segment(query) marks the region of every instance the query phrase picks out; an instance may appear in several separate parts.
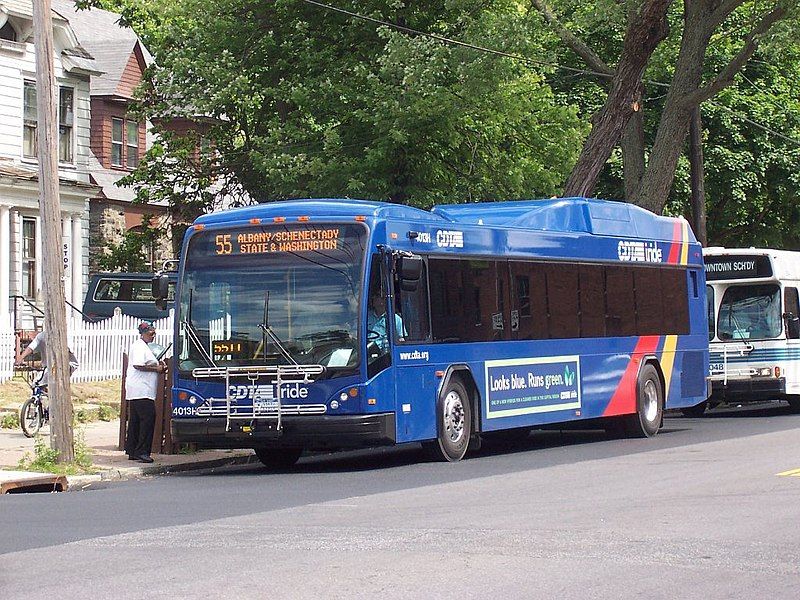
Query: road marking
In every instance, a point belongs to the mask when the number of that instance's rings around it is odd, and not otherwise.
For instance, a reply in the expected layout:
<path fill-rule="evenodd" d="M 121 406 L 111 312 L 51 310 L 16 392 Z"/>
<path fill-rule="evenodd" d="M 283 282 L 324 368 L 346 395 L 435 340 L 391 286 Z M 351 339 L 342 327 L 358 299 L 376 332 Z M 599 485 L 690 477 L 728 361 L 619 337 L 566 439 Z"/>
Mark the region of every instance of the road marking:
<path fill-rule="evenodd" d="M 800 468 L 796 468 L 798 469 L 794 469 L 782 472 L 777 474 L 777 476 L 799 477 L 800 477 Z"/>

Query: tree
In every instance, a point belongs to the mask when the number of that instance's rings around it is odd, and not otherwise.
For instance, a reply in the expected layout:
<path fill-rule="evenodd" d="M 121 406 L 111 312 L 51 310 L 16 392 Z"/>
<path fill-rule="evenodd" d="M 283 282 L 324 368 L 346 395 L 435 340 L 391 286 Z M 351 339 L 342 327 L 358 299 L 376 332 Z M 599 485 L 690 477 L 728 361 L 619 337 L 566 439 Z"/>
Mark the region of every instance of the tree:
<path fill-rule="evenodd" d="M 584 144 L 582 152 L 565 185 L 564 195 L 589 196 L 596 185 L 602 169 L 625 131 L 623 150 L 626 176 L 626 192 L 635 193 L 643 173 L 644 163 L 641 129 L 642 77 L 652 54 L 658 45 L 668 34 L 667 11 L 673 0 L 645 0 L 638 6 L 632 1 L 627 3 L 626 17 L 627 21 L 621 52 L 616 67 L 612 69 L 603 59 L 558 20 L 545 0 L 532 0 L 532 4 L 555 30 L 564 43 L 603 79 L 608 81 L 608 94 L 603 107 L 592 117 L 592 129 Z"/>
<path fill-rule="evenodd" d="M 673 74 L 654 141 L 640 185 L 632 195 L 627 195 L 627 200 L 660 213 L 667 201 L 688 128 L 689 118 L 692 110 L 730 85 L 734 77 L 748 61 L 764 37 L 776 23 L 787 16 L 789 2 L 784 0 L 684 0 L 684 21 L 681 25 L 680 48 L 674 61 Z M 569 180 L 565 193 L 590 193 L 593 189 L 603 165 L 620 139 L 618 135 L 588 137 L 583 151 Z M 747 32 L 740 46 L 725 64 L 717 66 L 717 70 L 704 81 L 704 65 L 709 43 L 716 32 L 741 17 L 747 17 Z M 606 130 L 616 133 L 629 117 L 630 112 L 607 102 L 592 119 L 596 122 L 612 121 L 616 126 L 606 125 Z M 653 51 L 647 46 L 641 53 L 649 58 Z M 645 1 L 641 3 L 640 13 L 649 4 Z"/>
<path fill-rule="evenodd" d="M 448 46 L 424 36 L 414 36 L 296 1 L 223 0 L 213 3 L 190 0 L 173 7 L 152 39 L 160 40 L 154 50 L 158 66 L 151 71 L 141 102 L 148 115 L 161 119 L 205 117 L 209 123 L 205 136 L 214 142 L 208 160 L 187 163 L 191 152 L 173 137 L 156 146 L 131 180 L 142 185 L 142 195 L 167 199 L 175 207 L 185 203 L 204 211 L 214 199 L 205 193 L 209 183 L 238 181 L 249 196 L 259 201 L 308 196 L 359 196 L 430 207 L 432 203 L 554 195 L 575 160 L 585 128 L 571 107 L 558 106 L 542 76 L 523 63 L 465 48 Z M 533 57 L 542 52 L 536 36 L 531 36 L 512 1 L 457 0 L 449 3 L 366 1 L 339 4 L 384 21 Z"/>

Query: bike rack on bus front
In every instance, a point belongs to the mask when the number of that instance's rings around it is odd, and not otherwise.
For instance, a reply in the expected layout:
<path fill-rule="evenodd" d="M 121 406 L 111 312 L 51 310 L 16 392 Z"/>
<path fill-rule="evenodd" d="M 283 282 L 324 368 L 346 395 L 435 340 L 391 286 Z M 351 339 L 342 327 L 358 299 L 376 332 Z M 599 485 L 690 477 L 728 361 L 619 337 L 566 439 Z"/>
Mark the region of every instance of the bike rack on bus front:
<path fill-rule="evenodd" d="M 326 368 L 321 365 L 288 365 L 268 366 L 259 366 L 217 367 L 197 368 L 192 371 L 193 378 L 225 378 L 225 400 L 226 432 L 233 432 L 232 423 L 236 421 L 246 422 L 250 421 L 249 425 L 243 425 L 237 431 L 253 434 L 257 432 L 257 419 L 267 419 L 266 428 L 267 432 L 281 433 L 282 429 L 282 388 L 284 384 L 291 383 L 309 384 L 313 381 L 312 377 L 321 375 Z M 231 397 L 231 381 L 237 378 L 246 378 L 249 382 L 247 395 L 251 400 L 250 404 L 239 404 L 240 397 Z M 263 378 L 267 378 L 267 385 L 274 386 L 274 395 L 265 391 L 257 382 Z M 274 425 L 268 420 L 274 420 Z M 210 404 L 214 399 L 209 399 Z"/>

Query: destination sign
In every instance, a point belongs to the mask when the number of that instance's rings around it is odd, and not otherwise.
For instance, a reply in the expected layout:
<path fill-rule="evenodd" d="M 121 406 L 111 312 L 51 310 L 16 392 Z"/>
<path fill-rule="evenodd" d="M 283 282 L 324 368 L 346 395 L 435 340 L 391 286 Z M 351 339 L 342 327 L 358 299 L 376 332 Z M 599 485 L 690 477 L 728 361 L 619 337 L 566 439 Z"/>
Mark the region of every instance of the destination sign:
<path fill-rule="evenodd" d="M 217 234 L 214 238 L 213 252 L 218 256 L 231 255 L 285 253 L 304 253 L 336 250 L 341 248 L 343 235 L 340 227 L 307 228 L 254 231 L 250 229 Z"/>
<path fill-rule="evenodd" d="M 723 255 L 721 256 L 708 256 L 704 257 L 706 276 L 707 281 L 715 281 L 754 278 L 765 278 L 772 277 L 773 273 L 771 263 L 768 256 L 760 255 Z"/>
<path fill-rule="evenodd" d="M 248 340 L 216 340 L 212 342 L 212 353 L 215 357 L 224 356 L 241 357 L 249 355 L 252 355 L 252 343 Z"/>

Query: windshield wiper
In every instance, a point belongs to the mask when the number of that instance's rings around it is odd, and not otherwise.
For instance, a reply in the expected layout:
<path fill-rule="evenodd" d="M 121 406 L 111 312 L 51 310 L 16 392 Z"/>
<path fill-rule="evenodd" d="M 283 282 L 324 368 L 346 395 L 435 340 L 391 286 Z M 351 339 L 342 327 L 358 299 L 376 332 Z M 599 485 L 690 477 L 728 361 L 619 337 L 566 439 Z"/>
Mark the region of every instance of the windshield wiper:
<path fill-rule="evenodd" d="M 264 354 L 266 359 L 266 337 L 268 336 L 273 342 L 284 357 L 291 363 L 298 366 L 297 362 L 286 349 L 280 339 L 268 324 L 269 308 L 269 291 L 266 291 L 265 296 L 263 322 L 259 324 L 259 328 L 265 333 L 264 346 Z"/>
<path fill-rule="evenodd" d="M 204 348 L 195 328 L 191 323 L 192 318 L 193 294 L 194 289 L 190 289 L 189 296 L 189 303 L 187 313 L 187 319 L 182 320 L 181 324 L 187 336 L 192 343 L 209 366 L 213 367 L 217 367 L 217 366 L 208 352 Z"/>

